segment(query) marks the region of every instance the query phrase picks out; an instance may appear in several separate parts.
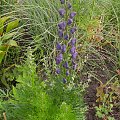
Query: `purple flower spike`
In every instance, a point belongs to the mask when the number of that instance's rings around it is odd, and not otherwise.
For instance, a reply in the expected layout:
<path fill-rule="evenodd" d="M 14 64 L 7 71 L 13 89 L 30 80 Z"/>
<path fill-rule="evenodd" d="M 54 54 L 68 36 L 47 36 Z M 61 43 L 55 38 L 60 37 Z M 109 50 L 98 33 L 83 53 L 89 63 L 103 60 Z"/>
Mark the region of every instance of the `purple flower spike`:
<path fill-rule="evenodd" d="M 69 36 L 66 34 L 64 37 L 65 40 L 68 40 Z"/>
<path fill-rule="evenodd" d="M 74 17 L 76 14 L 76 12 L 72 12 L 71 14 L 70 12 L 70 18 L 74 18 Z"/>
<path fill-rule="evenodd" d="M 72 46 L 74 46 L 76 42 L 76 38 L 73 38 L 70 42 Z"/>
<path fill-rule="evenodd" d="M 65 9 L 60 9 L 59 12 L 60 16 L 62 16 L 63 17 L 65 13 Z"/>
<path fill-rule="evenodd" d="M 74 27 L 70 29 L 70 33 L 73 34 L 75 34 L 73 33 L 77 30 L 76 27 Z"/>
<path fill-rule="evenodd" d="M 61 50 L 63 54 L 66 50 L 66 45 L 63 45 L 61 49 Z"/>
<path fill-rule="evenodd" d="M 66 26 L 66 22 L 60 22 L 58 25 L 58 26 L 60 30 L 64 30 Z"/>
<path fill-rule="evenodd" d="M 77 52 L 76 52 L 72 54 L 72 58 L 75 59 L 76 59 L 76 58 L 78 54 Z"/>
<path fill-rule="evenodd" d="M 60 69 L 58 67 L 56 70 L 57 75 L 58 74 L 60 74 Z"/>
<path fill-rule="evenodd" d="M 60 53 L 56 58 L 56 64 L 60 64 L 61 60 L 62 62 L 63 57 L 62 53 L 61 55 Z"/>
<path fill-rule="evenodd" d="M 70 53 L 73 54 L 74 54 L 76 50 L 75 46 L 72 46 L 71 50 L 70 48 Z"/>
<path fill-rule="evenodd" d="M 74 22 L 73 21 L 70 17 L 67 22 L 68 25 L 70 25 Z"/>
<path fill-rule="evenodd" d="M 61 4 L 64 4 L 65 2 L 65 0 L 60 0 Z"/>
<path fill-rule="evenodd" d="M 64 68 L 68 69 L 69 67 L 68 62 L 65 62 L 63 65 Z"/>
<path fill-rule="evenodd" d="M 62 38 L 63 36 L 63 32 L 64 31 L 60 30 L 58 32 L 59 37 Z"/>
<path fill-rule="evenodd" d="M 56 48 L 57 50 L 61 50 L 61 44 L 59 43 L 57 43 Z"/>
<path fill-rule="evenodd" d="M 72 6 L 69 2 L 68 4 L 68 9 L 71 9 L 72 7 Z"/>
<path fill-rule="evenodd" d="M 69 71 L 67 69 L 66 74 L 67 77 L 69 75 Z"/>
<path fill-rule="evenodd" d="M 63 82 L 64 84 L 68 82 L 67 81 L 64 77 L 63 79 Z"/>

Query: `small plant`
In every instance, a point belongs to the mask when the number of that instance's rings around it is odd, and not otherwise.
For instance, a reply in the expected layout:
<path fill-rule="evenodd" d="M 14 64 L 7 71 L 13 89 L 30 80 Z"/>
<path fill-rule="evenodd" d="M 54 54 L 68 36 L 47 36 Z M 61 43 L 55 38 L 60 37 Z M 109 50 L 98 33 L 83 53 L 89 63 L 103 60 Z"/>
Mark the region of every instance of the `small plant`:
<path fill-rule="evenodd" d="M 97 93 L 96 95 L 98 98 L 96 101 L 99 105 L 95 107 L 96 109 L 96 115 L 100 118 L 111 120 L 115 120 L 114 117 L 111 117 L 111 113 L 114 111 L 112 109 L 114 108 L 112 107 L 117 105 L 116 100 L 120 99 L 119 98 L 118 95 L 119 97 L 119 91 L 118 87 L 119 81 L 118 83 L 116 79 L 114 83 L 110 83 L 110 82 L 112 79 L 109 81 L 105 84 L 104 85 L 101 81 L 100 84 L 100 85 L 101 86 L 97 87 Z"/>

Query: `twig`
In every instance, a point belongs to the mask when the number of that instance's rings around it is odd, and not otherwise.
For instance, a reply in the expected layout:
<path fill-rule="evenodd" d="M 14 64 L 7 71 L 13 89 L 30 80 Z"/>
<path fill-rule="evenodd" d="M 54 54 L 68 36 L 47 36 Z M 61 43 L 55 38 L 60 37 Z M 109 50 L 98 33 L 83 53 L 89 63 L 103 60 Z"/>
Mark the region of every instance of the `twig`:
<path fill-rule="evenodd" d="M 5 111 L 3 114 L 4 120 L 7 120 Z"/>

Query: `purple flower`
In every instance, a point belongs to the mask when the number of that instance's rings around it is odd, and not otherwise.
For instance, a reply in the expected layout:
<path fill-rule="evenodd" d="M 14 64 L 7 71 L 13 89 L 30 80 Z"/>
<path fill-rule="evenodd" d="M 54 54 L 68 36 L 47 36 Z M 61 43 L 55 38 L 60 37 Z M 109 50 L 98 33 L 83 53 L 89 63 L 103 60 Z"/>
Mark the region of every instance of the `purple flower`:
<path fill-rule="evenodd" d="M 64 4 L 65 2 L 65 0 L 60 0 L 61 4 Z"/>
<path fill-rule="evenodd" d="M 76 64 L 74 60 L 72 60 L 72 64 L 75 65 Z"/>
<path fill-rule="evenodd" d="M 65 40 L 68 40 L 69 37 L 67 33 L 64 37 Z"/>
<path fill-rule="evenodd" d="M 69 3 L 66 5 L 68 5 L 68 9 L 71 9 L 72 7 L 73 6 Z"/>
<path fill-rule="evenodd" d="M 66 22 L 60 22 L 58 25 L 58 26 L 60 30 L 64 30 L 66 26 Z"/>
<path fill-rule="evenodd" d="M 60 53 L 56 58 L 56 64 L 60 64 L 61 60 L 62 62 L 63 57 L 62 53 L 61 55 Z"/>
<path fill-rule="evenodd" d="M 57 50 L 61 50 L 61 44 L 59 43 L 57 43 L 56 48 Z"/>
<path fill-rule="evenodd" d="M 59 9 L 59 13 L 61 17 L 62 16 L 63 17 L 65 13 L 65 9 Z"/>
<path fill-rule="evenodd" d="M 63 65 L 64 68 L 68 69 L 69 67 L 68 62 L 65 62 Z"/>
<path fill-rule="evenodd" d="M 63 32 L 64 31 L 60 30 L 58 32 L 59 37 L 62 38 L 63 36 Z"/>
<path fill-rule="evenodd" d="M 73 21 L 70 17 L 67 22 L 68 25 L 70 25 L 74 22 Z"/>
<path fill-rule="evenodd" d="M 75 45 L 76 41 L 76 38 L 73 38 L 70 42 L 70 43 L 72 46 Z"/>
<path fill-rule="evenodd" d="M 76 50 L 75 46 L 72 46 L 71 50 L 70 48 L 70 53 L 73 54 L 74 54 Z"/>
<path fill-rule="evenodd" d="M 74 27 L 70 29 L 70 33 L 73 34 L 75 34 L 73 33 L 77 30 L 76 27 Z"/>
<path fill-rule="evenodd" d="M 69 75 L 69 71 L 67 69 L 66 74 L 67 77 Z"/>
<path fill-rule="evenodd" d="M 58 74 L 60 74 L 60 69 L 58 67 L 56 70 L 57 75 Z"/>
<path fill-rule="evenodd" d="M 64 77 L 63 80 L 64 85 L 67 81 Z"/>
<path fill-rule="evenodd" d="M 73 69 L 75 70 L 77 67 L 77 65 L 73 59 L 72 61 Z"/>
<path fill-rule="evenodd" d="M 76 51 L 72 54 L 72 58 L 75 59 L 76 59 L 76 58 L 78 54 Z"/>
<path fill-rule="evenodd" d="M 71 14 L 70 12 L 70 18 L 74 18 L 74 17 L 76 14 L 76 12 L 72 12 Z"/>
<path fill-rule="evenodd" d="M 66 45 L 62 45 L 61 51 L 62 51 L 63 54 L 66 50 Z"/>
<path fill-rule="evenodd" d="M 73 65 L 73 70 L 76 70 L 77 66 L 77 64 Z"/>

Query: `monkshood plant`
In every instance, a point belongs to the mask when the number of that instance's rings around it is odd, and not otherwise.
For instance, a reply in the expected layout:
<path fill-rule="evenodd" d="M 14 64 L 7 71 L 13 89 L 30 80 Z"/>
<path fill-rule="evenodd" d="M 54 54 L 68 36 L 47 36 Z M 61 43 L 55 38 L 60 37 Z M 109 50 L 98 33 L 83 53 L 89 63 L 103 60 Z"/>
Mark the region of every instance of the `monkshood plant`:
<path fill-rule="evenodd" d="M 84 103 L 84 92 L 86 85 L 80 83 L 79 78 L 77 75 L 77 60 L 78 52 L 77 54 L 76 44 L 77 40 L 75 36 L 76 36 L 77 26 L 75 23 L 75 20 L 76 12 L 73 11 L 71 3 L 67 0 L 60 0 L 61 4 L 63 8 L 60 8 L 58 11 L 61 17 L 61 21 L 58 24 L 58 36 L 59 42 L 56 43 L 56 47 L 55 68 L 55 75 L 51 75 L 50 78 L 50 90 L 48 90 L 49 94 L 53 97 L 54 103 L 57 103 L 59 107 L 60 105 L 63 101 L 72 106 L 72 110 L 75 112 L 76 118 L 78 120 L 84 120 L 85 118 L 85 112 L 87 108 L 86 107 Z"/>

